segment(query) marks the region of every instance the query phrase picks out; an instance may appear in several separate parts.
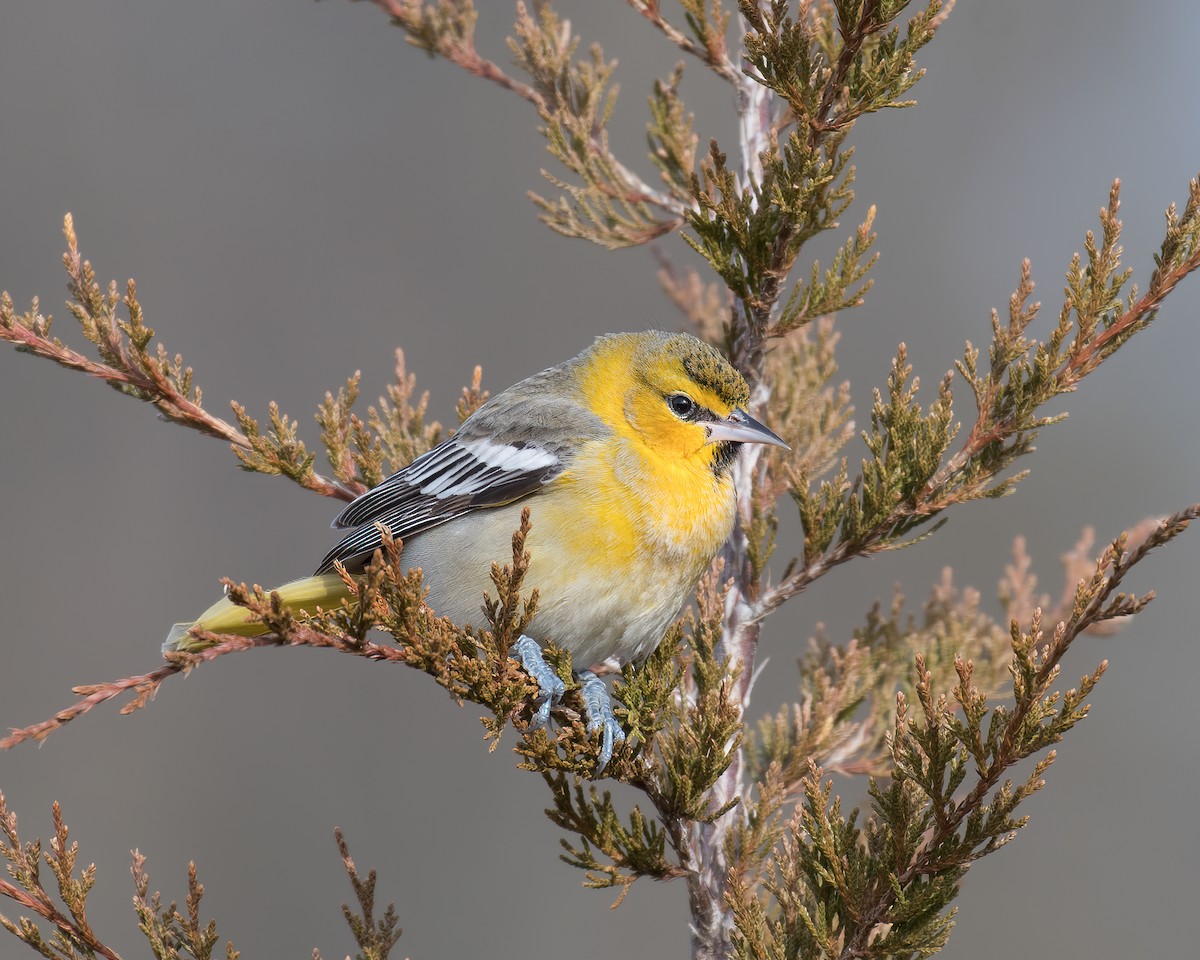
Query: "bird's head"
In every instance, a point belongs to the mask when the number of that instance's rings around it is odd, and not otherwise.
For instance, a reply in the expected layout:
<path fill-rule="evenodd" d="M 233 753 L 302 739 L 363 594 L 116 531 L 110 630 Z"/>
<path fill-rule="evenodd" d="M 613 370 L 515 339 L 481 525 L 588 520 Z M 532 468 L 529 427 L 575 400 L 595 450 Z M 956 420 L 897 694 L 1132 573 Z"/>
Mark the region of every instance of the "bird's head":
<path fill-rule="evenodd" d="M 671 457 L 697 459 L 712 466 L 715 472 L 724 472 L 734 460 L 740 443 L 761 443 L 788 447 L 780 437 L 747 414 L 749 390 L 744 378 L 715 348 L 691 335 L 654 332 L 617 334 L 600 337 L 584 357 L 585 389 L 592 402 L 618 431 L 638 438 L 657 451 Z"/>

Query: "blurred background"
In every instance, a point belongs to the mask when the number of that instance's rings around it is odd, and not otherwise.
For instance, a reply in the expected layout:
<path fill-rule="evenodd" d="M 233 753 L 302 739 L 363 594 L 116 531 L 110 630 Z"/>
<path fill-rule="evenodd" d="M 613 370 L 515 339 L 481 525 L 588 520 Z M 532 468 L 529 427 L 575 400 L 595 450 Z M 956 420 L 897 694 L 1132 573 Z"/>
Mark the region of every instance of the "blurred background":
<path fill-rule="evenodd" d="M 68 210 L 102 282 L 136 276 L 148 323 L 195 368 L 208 408 L 222 416 L 235 398 L 260 418 L 276 399 L 316 446 L 315 403 L 359 368 L 372 401 L 388 383 L 399 345 L 443 423 L 476 362 L 492 391 L 575 353 L 603 331 L 679 326 L 646 250 L 615 253 L 557 237 L 538 223 L 525 191 L 550 189 L 537 171 L 550 163 L 527 103 L 412 48 L 373 5 L 272 0 L 166 4 L 142 0 L 9 0 L 0 12 L 0 280 L 23 310 L 37 294 L 70 345 L 86 345 L 64 308 L 61 221 Z M 515 769 L 510 737 L 488 755 L 474 707 L 458 708 L 425 676 L 319 652 L 270 650 L 229 658 L 167 684 L 151 707 L 124 719 L 110 703 L 37 746 L 0 755 L 0 783 L 28 836 L 46 835 L 55 798 L 99 876 L 90 918 L 101 937 L 130 957 L 147 955 L 130 910 L 129 850 L 146 853 L 153 887 L 182 900 L 189 857 L 209 890 L 203 907 L 246 957 L 342 956 L 354 949 L 338 907 L 350 894 L 330 833 L 341 824 L 360 867 L 378 867 L 380 901 L 394 899 L 405 931 L 398 957 L 687 955 L 685 887 L 641 882 L 615 914 L 612 893 L 580 890 L 581 874 L 561 862 L 541 780 Z M 856 130 L 859 200 L 816 254 L 826 255 L 876 203 L 881 259 L 867 306 L 842 317 L 841 372 L 851 380 L 861 426 L 901 339 L 930 395 L 967 340 L 988 343 L 990 307 L 1005 309 L 1023 256 L 1032 257 L 1046 333 L 1059 308 L 1063 271 L 1119 175 L 1128 259 L 1144 288 L 1162 234 L 1162 212 L 1200 168 L 1195 62 L 1200 20 L 1190 0 L 1165 0 L 1150 12 L 1115 0 L 962 2 L 920 60 L 929 73 L 913 92 L 919 107 L 866 118 Z M 0 390 L 4 548 L 0 552 L 0 726 L 25 726 L 71 703 L 70 686 L 151 670 L 169 624 L 198 615 L 218 594 L 221 575 L 272 585 L 307 573 L 332 542 L 328 522 L 338 507 L 281 480 L 242 473 L 225 445 L 156 420 L 153 411 L 77 374 L 1 349 Z M 947 958 L 1186 956 L 1193 950 L 1200 836 L 1194 814 L 1200 771 L 1197 718 L 1200 531 L 1192 531 L 1141 566 L 1129 586 L 1161 596 L 1125 635 L 1081 640 L 1064 667 L 1064 687 L 1104 657 L 1113 665 L 1012 844 L 967 875 Z M 1069 399 L 1070 420 L 1044 432 L 1016 496 L 955 511 L 939 535 L 912 549 L 841 567 L 771 620 L 762 651 L 772 662 L 755 700 L 762 712 L 795 695 L 794 657 L 818 624 L 844 638 L 899 581 L 918 606 L 947 563 L 998 612 L 994 594 L 1015 534 L 1026 535 L 1044 591 L 1062 589 L 1058 558 L 1090 523 L 1102 542 L 1145 517 L 1178 509 L 1200 496 L 1195 358 L 1200 349 L 1200 277 L 1173 295 L 1157 322 Z M 644 175 L 645 98 L 679 53 L 623 4 L 561 3 L 559 10 L 621 62 L 614 145 Z M 729 90 L 691 63 L 682 89 L 701 135 L 736 150 Z M 508 4 L 481 4 L 480 50 L 507 63 Z M 685 264 L 697 259 L 676 239 L 663 252 Z M 6 938 L 0 957 L 32 955 Z M 960 389 L 960 418 L 974 410 Z"/>

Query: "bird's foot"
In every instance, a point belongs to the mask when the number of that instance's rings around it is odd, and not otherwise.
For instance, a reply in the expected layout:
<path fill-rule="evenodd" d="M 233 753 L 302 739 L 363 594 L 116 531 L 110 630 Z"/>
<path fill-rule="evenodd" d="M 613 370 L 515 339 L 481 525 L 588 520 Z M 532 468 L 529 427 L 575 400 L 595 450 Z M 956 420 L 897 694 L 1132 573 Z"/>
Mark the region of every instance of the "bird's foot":
<path fill-rule="evenodd" d="M 523 668 L 538 684 L 541 703 L 532 721 L 534 728 L 548 724 L 551 711 L 565 693 L 566 685 L 543 658 L 540 645 L 530 637 L 522 635 L 511 647 L 511 651 L 516 654 Z"/>
<path fill-rule="evenodd" d="M 626 738 L 626 734 L 614 716 L 612 702 L 604 681 L 594 673 L 587 671 L 578 674 L 582 683 L 581 692 L 587 718 L 587 729 L 590 735 L 600 731 L 601 737 L 601 746 L 596 773 L 601 774 L 611 759 L 615 743 L 623 742 Z"/>

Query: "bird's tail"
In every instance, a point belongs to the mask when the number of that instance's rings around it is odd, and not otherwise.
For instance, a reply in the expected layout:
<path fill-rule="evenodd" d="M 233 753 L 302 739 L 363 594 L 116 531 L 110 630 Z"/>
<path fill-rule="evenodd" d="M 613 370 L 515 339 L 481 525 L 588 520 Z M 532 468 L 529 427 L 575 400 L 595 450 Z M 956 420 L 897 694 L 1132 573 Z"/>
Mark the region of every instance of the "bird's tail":
<path fill-rule="evenodd" d="M 190 630 L 196 626 L 205 631 L 250 637 L 266 633 L 268 628 L 261 623 L 252 621 L 252 614 L 245 608 L 232 603 L 228 598 L 223 598 L 206 610 L 196 621 L 174 624 L 162 646 L 164 653 L 176 651 L 195 652 L 211 645 L 190 635 Z M 336 609 L 341 600 L 349 597 L 350 593 L 344 581 L 335 573 L 326 573 L 291 582 L 276 589 L 284 606 L 290 607 L 294 613 L 316 612 L 318 606 L 325 610 Z"/>

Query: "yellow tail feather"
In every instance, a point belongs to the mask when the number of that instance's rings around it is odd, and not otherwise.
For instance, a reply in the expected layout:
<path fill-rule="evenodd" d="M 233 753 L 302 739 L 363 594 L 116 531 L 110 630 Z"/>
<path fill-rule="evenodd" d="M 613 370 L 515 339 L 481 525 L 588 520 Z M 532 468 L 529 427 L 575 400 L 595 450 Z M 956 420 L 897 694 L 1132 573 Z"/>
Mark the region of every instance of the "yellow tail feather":
<path fill-rule="evenodd" d="M 225 597 L 207 609 L 196 621 L 174 624 L 163 645 L 163 653 L 175 651 L 194 652 L 209 645 L 192 637 L 189 632 L 194 625 L 205 631 L 251 637 L 267 632 L 267 628 L 259 622 L 252 622 L 250 613 L 246 608 L 235 605 Z M 349 597 L 350 593 L 344 582 L 336 573 L 326 573 L 287 583 L 275 590 L 279 595 L 283 604 L 297 614 L 315 611 L 318 606 L 326 610 L 337 608 L 341 600 Z"/>

